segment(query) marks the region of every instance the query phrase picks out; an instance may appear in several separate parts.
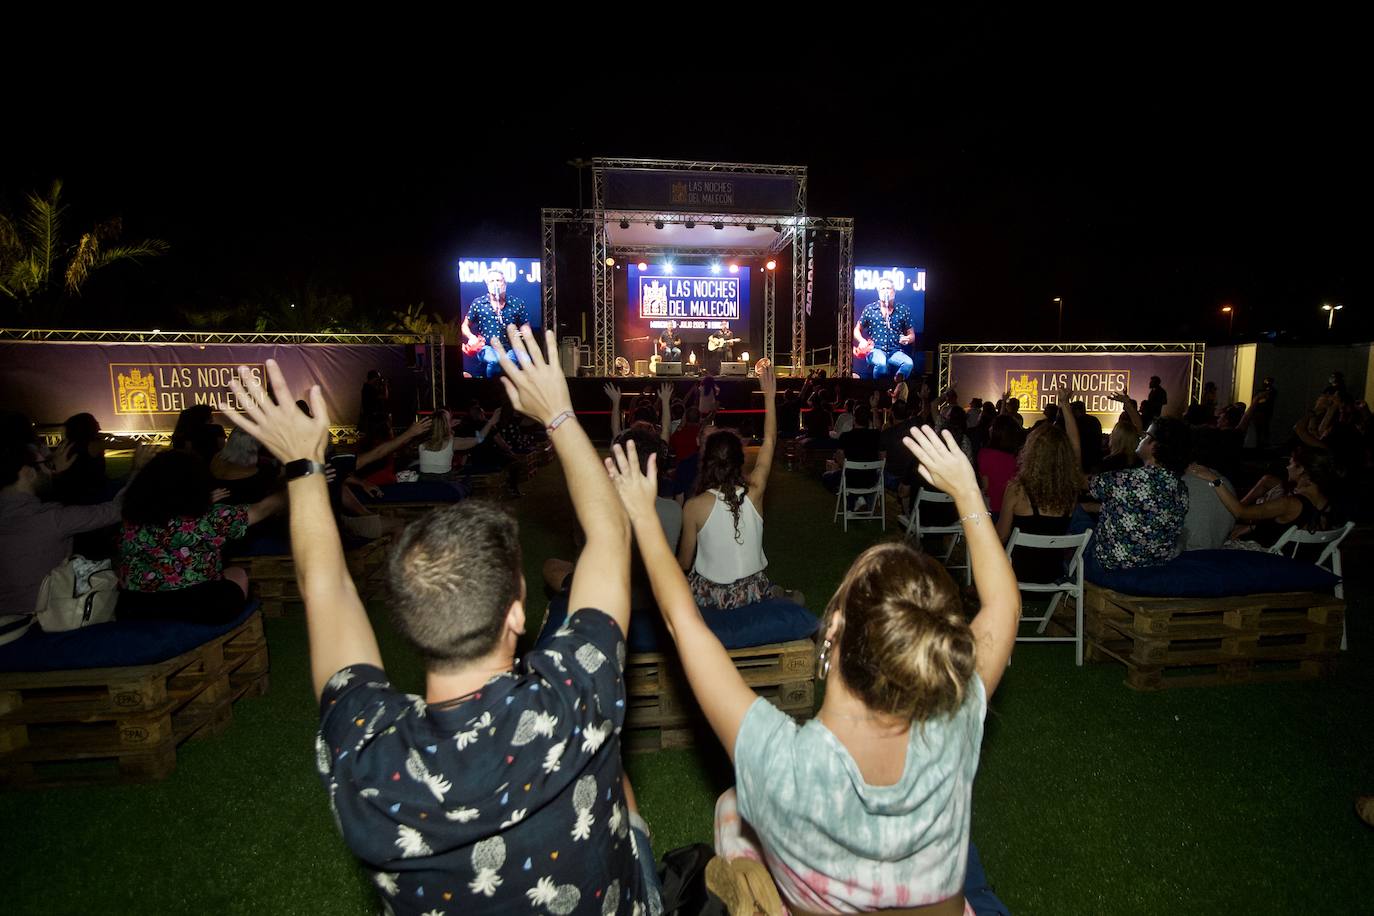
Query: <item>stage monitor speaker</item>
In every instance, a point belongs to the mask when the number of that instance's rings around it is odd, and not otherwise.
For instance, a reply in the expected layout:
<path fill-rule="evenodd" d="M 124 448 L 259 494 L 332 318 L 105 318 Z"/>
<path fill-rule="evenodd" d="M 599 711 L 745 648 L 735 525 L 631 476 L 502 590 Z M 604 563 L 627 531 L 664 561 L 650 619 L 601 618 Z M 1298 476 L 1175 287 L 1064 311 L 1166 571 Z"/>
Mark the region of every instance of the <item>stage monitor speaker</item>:
<path fill-rule="evenodd" d="M 680 361 L 661 361 L 657 363 L 655 374 L 658 376 L 683 376 L 683 363 Z"/>
<path fill-rule="evenodd" d="M 745 377 L 748 373 L 748 367 L 746 363 L 741 361 L 722 361 L 720 374 L 722 377 L 727 376 L 734 376 Z"/>
<path fill-rule="evenodd" d="M 649 374 L 649 363 L 648 359 L 636 359 L 634 362 L 634 376 L 645 376 Z"/>

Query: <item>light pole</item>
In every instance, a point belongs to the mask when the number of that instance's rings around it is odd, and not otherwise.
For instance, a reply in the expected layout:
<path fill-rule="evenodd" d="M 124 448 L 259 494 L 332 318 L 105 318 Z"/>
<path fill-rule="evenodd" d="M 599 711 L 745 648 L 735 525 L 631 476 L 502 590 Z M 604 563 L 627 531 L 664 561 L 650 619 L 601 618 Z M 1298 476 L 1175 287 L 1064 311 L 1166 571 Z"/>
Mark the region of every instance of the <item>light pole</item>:
<path fill-rule="evenodd" d="M 1344 306 L 1341 304 L 1323 304 L 1321 308 L 1328 313 L 1328 331 L 1332 330 L 1335 312 L 1341 310 Z"/>
<path fill-rule="evenodd" d="M 1061 341 L 1063 335 L 1062 331 L 1063 311 L 1063 301 L 1062 297 L 1054 297 L 1052 301 L 1058 306 L 1058 331 L 1057 336 Z"/>
<path fill-rule="evenodd" d="M 1233 336 L 1234 308 L 1230 305 L 1226 305 L 1221 308 L 1221 312 L 1227 316 L 1228 320 L 1228 337 Z"/>

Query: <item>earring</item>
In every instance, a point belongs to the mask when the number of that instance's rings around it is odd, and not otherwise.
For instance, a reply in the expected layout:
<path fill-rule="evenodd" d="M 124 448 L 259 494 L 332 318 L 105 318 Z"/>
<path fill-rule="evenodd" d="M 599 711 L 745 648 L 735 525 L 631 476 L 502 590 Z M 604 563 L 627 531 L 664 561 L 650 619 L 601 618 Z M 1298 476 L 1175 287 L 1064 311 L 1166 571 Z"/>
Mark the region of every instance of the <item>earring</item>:
<path fill-rule="evenodd" d="M 817 659 L 816 676 L 817 680 L 825 680 L 829 673 L 831 661 L 830 657 L 830 653 L 832 646 L 832 640 L 825 638 Z"/>

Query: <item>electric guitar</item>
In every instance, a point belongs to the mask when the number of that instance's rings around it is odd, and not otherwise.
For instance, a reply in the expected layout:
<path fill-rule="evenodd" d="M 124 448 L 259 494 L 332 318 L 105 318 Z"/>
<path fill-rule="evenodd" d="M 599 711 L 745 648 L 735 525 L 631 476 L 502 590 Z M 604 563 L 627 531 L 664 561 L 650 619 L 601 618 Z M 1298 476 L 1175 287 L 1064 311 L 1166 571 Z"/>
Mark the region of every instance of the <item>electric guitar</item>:
<path fill-rule="evenodd" d="M 708 350 L 712 352 L 722 349 L 733 344 L 741 342 L 741 338 L 725 338 L 713 334 L 708 339 Z"/>

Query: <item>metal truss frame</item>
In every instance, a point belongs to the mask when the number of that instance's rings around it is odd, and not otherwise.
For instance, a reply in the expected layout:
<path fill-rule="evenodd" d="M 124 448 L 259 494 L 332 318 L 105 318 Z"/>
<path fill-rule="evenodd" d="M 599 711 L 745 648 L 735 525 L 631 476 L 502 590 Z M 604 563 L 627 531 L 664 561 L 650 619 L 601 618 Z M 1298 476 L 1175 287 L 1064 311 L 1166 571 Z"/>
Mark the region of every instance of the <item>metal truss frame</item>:
<path fill-rule="evenodd" d="M 1204 384 L 1205 344 L 1201 342 L 1143 342 L 1119 343 L 941 343 L 939 350 L 939 387 L 942 392 L 950 386 L 950 357 L 957 353 L 974 354 L 1019 353 L 1058 355 L 1094 355 L 1148 353 L 1186 354 L 1191 357 L 1188 403 L 1200 398 Z"/>
<path fill-rule="evenodd" d="M 675 171 L 727 172 L 760 175 L 785 175 L 797 179 L 794 203 L 794 212 L 799 215 L 806 213 L 808 170 L 806 166 L 748 163 L 728 163 L 699 160 L 678 160 L 611 158 L 592 158 L 594 176 L 608 169 L 625 169 Z"/>

